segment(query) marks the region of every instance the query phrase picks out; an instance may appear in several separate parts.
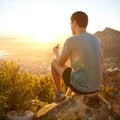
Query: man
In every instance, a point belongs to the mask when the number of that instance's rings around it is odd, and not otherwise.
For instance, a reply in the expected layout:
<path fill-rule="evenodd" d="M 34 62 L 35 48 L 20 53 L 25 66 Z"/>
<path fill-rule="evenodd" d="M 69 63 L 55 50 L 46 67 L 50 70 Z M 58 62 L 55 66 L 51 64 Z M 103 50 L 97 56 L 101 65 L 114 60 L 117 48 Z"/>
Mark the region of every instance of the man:
<path fill-rule="evenodd" d="M 95 36 L 91 34 L 86 32 L 86 28 L 88 23 L 88 18 L 87 14 L 81 11 L 76 11 L 78 12 L 73 13 L 71 17 L 71 28 L 73 36 L 69 37 L 65 42 L 61 54 L 59 54 L 59 46 L 54 47 L 53 50 L 54 53 L 56 57 L 51 63 L 51 71 L 53 79 L 55 83 L 56 88 L 55 93 L 55 100 L 57 101 L 61 100 L 65 98 L 65 96 L 62 92 L 61 87 L 61 77 L 65 83 L 68 87 L 68 90 L 66 94 L 67 96 L 71 95 L 72 91 L 79 94 L 89 94 L 97 92 L 100 88 L 100 86 L 102 79 L 102 50 L 100 40 Z M 69 66 L 65 64 L 70 57 L 70 61 L 71 65 L 69 68 Z"/>

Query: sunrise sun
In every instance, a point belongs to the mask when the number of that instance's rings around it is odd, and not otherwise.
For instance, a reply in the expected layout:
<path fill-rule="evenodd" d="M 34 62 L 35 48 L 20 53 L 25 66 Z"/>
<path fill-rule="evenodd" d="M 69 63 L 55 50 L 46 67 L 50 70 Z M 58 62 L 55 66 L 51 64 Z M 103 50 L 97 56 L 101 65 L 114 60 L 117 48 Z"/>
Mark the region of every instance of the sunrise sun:
<path fill-rule="evenodd" d="M 45 33 L 47 34 L 43 33 L 36 34 L 38 33 L 34 34 L 34 38 L 35 42 L 43 42 L 41 43 L 53 42 L 55 39 L 53 34 Z"/>

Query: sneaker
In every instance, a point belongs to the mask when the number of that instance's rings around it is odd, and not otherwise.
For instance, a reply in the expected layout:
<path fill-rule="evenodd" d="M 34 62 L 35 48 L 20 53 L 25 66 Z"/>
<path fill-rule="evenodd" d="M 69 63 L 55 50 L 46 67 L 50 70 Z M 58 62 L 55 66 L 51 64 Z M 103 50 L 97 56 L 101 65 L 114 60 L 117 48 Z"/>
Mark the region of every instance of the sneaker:
<path fill-rule="evenodd" d="M 66 97 L 63 92 L 55 92 L 54 99 L 55 102 L 59 102 L 65 99 Z"/>

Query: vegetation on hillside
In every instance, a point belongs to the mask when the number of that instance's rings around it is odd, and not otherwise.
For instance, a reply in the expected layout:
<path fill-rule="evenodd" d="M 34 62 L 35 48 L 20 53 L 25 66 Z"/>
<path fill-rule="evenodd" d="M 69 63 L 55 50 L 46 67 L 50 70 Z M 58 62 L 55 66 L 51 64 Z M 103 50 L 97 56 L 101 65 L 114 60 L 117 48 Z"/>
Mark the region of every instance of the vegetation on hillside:
<path fill-rule="evenodd" d="M 31 110 L 34 112 L 38 111 L 36 110 L 38 109 L 44 105 L 44 104 L 49 103 L 53 101 L 54 87 L 54 85 L 50 75 L 42 76 L 30 74 L 29 72 L 25 71 L 20 71 L 20 67 L 18 63 L 4 61 L 0 63 L 0 119 L 2 119 L 8 111 L 16 110 L 18 111 L 27 110 Z"/>

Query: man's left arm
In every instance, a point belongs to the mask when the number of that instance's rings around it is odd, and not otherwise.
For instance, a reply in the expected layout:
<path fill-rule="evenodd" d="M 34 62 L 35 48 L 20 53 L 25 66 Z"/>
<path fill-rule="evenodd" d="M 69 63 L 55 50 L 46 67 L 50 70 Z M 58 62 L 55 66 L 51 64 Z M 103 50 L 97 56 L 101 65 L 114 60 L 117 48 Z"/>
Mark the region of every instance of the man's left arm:
<path fill-rule="evenodd" d="M 58 45 L 54 47 L 53 50 L 53 51 L 55 55 L 55 59 L 60 66 L 63 66 L 66 62 L 68 59 L 68 58 L 61 54 L 60 56 L 59 51 L 59 45 Z"/>

